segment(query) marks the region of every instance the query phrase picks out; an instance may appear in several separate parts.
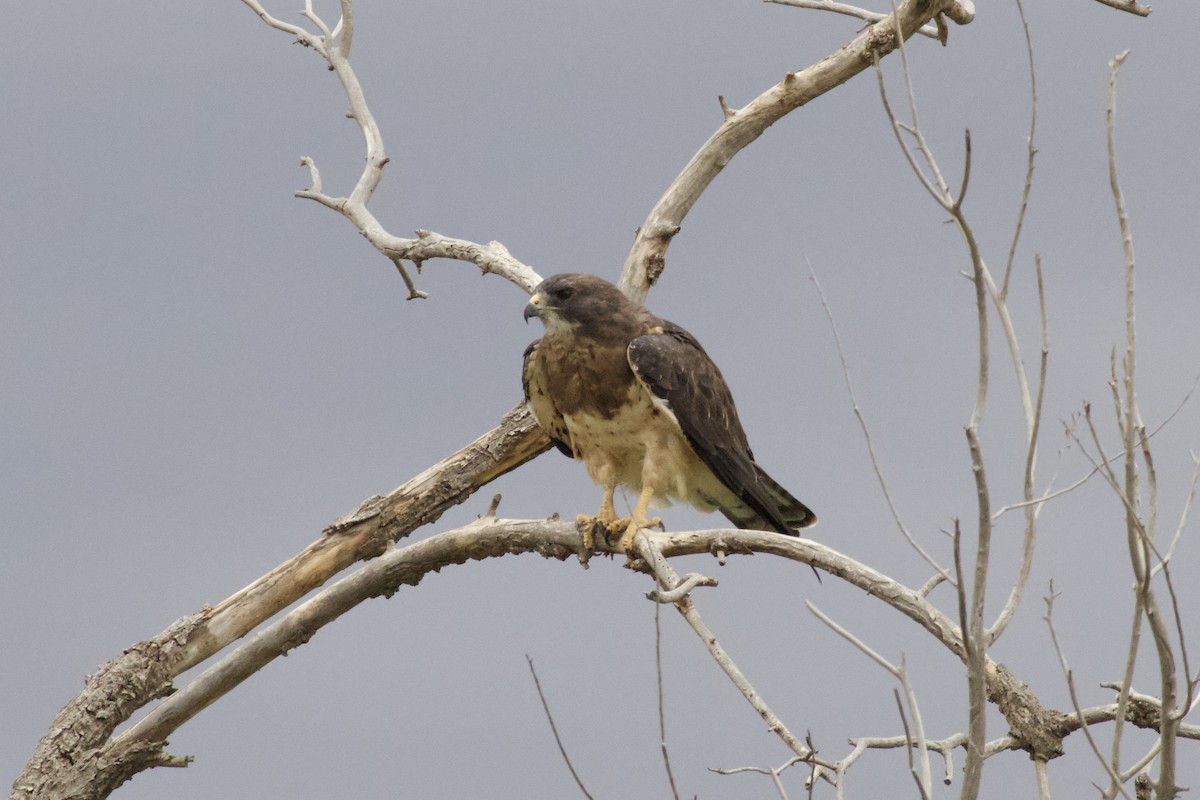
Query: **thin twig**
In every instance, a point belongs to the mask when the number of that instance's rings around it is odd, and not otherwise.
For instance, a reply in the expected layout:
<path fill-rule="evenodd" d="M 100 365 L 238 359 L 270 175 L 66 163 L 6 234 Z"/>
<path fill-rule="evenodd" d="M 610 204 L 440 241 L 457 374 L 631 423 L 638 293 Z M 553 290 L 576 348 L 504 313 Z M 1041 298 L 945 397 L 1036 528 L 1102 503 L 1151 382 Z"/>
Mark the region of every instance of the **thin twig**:
<path fill-rule="evenodd" d="M 417 289 L 412 279 L 400 258 L 392 259 L 394 264 L 399 272 L 409 292 L 407 300 L 420 299 L 424 299 L 428 298 L 428 293 Z"/>
<path fill-rule="evenodd" d="M 1129 702 L 1129 694 L 1140 649 L 1142 620 L 1145 612 L 1144 595 L 1135 590 L 1134 599 L 1133 619 L 1129 627 L 1129 643 L 1126 652 L 1126 665 L 1120 691 L 1117 695 L 1116 711 L 1110 748 L 1108 769 L 1112 775 L 1121 771 L 1121 745 Z M 1096 427 L 1092 421 L 1091 403 L 1084 403 L 1084 418 L 1100 456 L 1100 462 L 1095 461 L 1075 432 L 1069 432 L 1081 452 L 1092 464 L 1093 470 L 1102 475 L 1112 490 L 1128 509 L 1129 503 L 1111 467 L 1111 459 L 1106 458 Z M 1140 551 L 1130 545 L 1129 556 L 1134 572 L 1138 572 L 1137 563 Z M 1104 796 L 1112 796 L 1118 787 L 1118 783 L 1114 780 Z M 1127 510 L 1127 519 L 1139 519 L 1135 515 L 1130 516 Z M 1120 402 L 1116 412 L 1120 415 Z M 1124 452 L 1123 457 L 1129 458 Z"/>
<path fill-rule="evenodd" d="M 1048 612 L 1043 618 L 1048 627 L 1052 644 L 1067 684 L 1069 693 L 1075 713 L 1081 720 L 1085 714 L 1079 702 L 1073 675 L 1063 651 L 1058 641 L 1052 617 L 1054 602 L 1058 595 L 1054 590 L 1051 580 L 1048 595 L 1044 598 Z M 1120 778 L 1118 774 L 1101 753 L 1099 747 L 1088 726 L 1083 726 L 1081 729 L 1093 752 L 1113 781 L 1113 785 L 1127 800 L 1131 800 L 1120 783 Z"/>
<path fill-rule="evenodd" d="M 908 678 L 907 657 L 901 652 L 900 674 L 899 678 L 906 702 L 912 716 L 915 734 L 915 745 L 919 755 L 920 767 L 919 776 L 914 771 L 914 779 L 918 780 L 923 798 L 928 798 L 932 796 L 932 776 L 928 745 L 923 721 L 915 692 Z M 912 759 L 910 755 L 910 770 L 912 767 Z M 907 724 L 905 734 L 908 735 Z"/>
<path fill-rule="evenodd" d="M 551 711 L 543 691 L 531 657 L 526 653 L 526 657 L 537 692 L 542 704 L 557 746 L 572 776 L 582 793 L 590 800 L 594 799 L 582 781 L 571 761 L 559 734 Z"/>
<path fill-rule="evenodd" d="M 1005 267 L 1002 288 L 997 292 L 993 281 L 985 266 L 980 271 L 985 280 L 1002 323 L 1026 413 L 1028 438 L 1023 480 L 1023 497 L 1026 502 L 1033 499 L 1038 438 L 1041 424 L 1049 358 L 1048 321 L 1040 254 L 1034 257 L 1041 329 L 1041 347 L 1036 401 L 1030 409 L 1029 392 L 1024 369 L 1019 355 L 1015 333 L 1008 313 L 1007 298 L 1014 258 L 1032 186 L 1036 150 L 1034 143 L 1037 113 L 1037 91 L 1032 42 L 1022 3 L 1017 0 L 1017 7 L 1024 31 L 1029 68 L 1031 92 L 1030 128 L 1027 140 L 1027 165 L 1020 206 Z M 1036 545 L 1038 515 L 1042 505 L 1026 505 L 1021 563 L 1005 604 L 995 621 L 987 629 L 985 635 L 989 645 L 1000 637 L 1016 614 L 1029 579 Z M 991 516 L 994 523 L 998 513 Z"/>
<path fill-rule="evenodd" d="M 954 215 L 961 215 L 962 204 L 965 200 L 967 193 L 971 171 L 972 157 L 972 152 L 970 132 L 969 128 L 964 131 L 964 165 L 961 185 L 958 193 L 954 200 L 951 213 Z"/>
<path fill-rule="evenodd" d="M 1009 504 L 1002 507 L 993 513 L 993 521 L 997 520 L 1004 514 L 1010 511 L 1027 508 L 1033 506 L 1040 506 L 1049 501 L 1069 493 L 1080 487 L 1097 474 L 1100 470 L 1101 466 L 1093 466 L 1088 472 L 1071 484 L 1055 490 L 1048 490 L 1038 497 Z M 1122 455 L 1118 453 L 1113 458 L 1118 458 Z"/>
<path fill-rule="evenodd" d="M 922 800 L 929 800 L 930 796 L 928 784 L 928 763 L 926 762 L 926 773 L 923 780 L 916 769 L 912 752 L 913 748 L 910 744 L 905 750 L 910 773 L 917 787 Z M 899 691 L 894 689 L 893 692 L 905 739 L 911 742 L 912 740 L 906 716 L 904 712 L 904 705 L 900 697 Z"/>
<path fill-rule="evenodd" d="M 853 410 L 863 435 L 873 470 L 887 505 L 898 528 L 909 544 L 938 574 L 942 578 L 953 584 L 953 579 L 946 568 L 942 566 L 917 542 L 900 517 L 899 513 L 882 472 L 874 447 L 870 432 L 855 395 L 847 361 L 836 322 L 829 304 L 812 266 L 808 263 L 810 279 L 814 285 L 830 325 L 845 384 Z"/>
<path fill-rule="evenodd" d="M 1143 546 L 1146 551 L 1152 550 L 1159 561 L 1148 570 L 1145 582 L 1148 585 L 1154 575 L 1161 571 L 1171 602 L 1173 615 L 1184 676 L 1191 676 L 1191 670 L 1182 617 L 1178 598 L 1172 578 L 1168 559 L 1160 553 L 1155 542 L 1155 534 L 1157 526 L 1157 483 L 1156 474 L 1144 426 L 1139 426 L 1137 431 L 1147 469 L 1147 478 L 1149 497 L 1150 518 L 1147 524 L 1147 540 Z M 1194 692 L 1194 684 L 1189 680 L 1185 699 L 1182 704 L 1185 708 L 1189 706 Z M 1151 563 L 1148 556 L 1144 556 L 1148 565 Z M 1172 668 L 1172 683 L 1174 683 L 1174 672 Z"/>
<path fill-rule="evenodd" d="M 833 620 L 810 601 L 806 600 L 805 604 L 809 611 L 832 630 L 857 648 L 865 655 L 884 669 L 893 677 L 899 679 L 900 675 L 900 669 L 874 650 L 855 635 Z"/>
<path fill-rule="evenodd" d="M 257 0 L 242 0 L 245 4 L 259 16 L 267 25 L 296 37 L 301 44 L 315 49 L 323 55 L 323 47 L 317 38 L 304 29 L 293 24 L 284 22 L 270 15 Z"/>
<path fill-rule="evenodd" d="M 887 15 L 871 11 L 832 0 L 765 0 L 763 2 L 811 10 L 826 11 L 853 17 L 874 24 L 884 19 Z M 918 29 L 915 33 L 934 39 L 939 39 L 938 28 L 934 25 L 925 25 Z"/>
<path fill-rule="evenodd" d="M 917 105 L 915 101 L 915 89 L 913 83 L 904 40 L 898 35 L 898 47 L 911 119 L 911 126 L 905 129 L 914 137 L 918 148 L 925 160 L 931 171 L 942 198 L 947 202 L 952 202 L 948 186 L 925 139 L 918 117 Z"/>
<path fill-rule="evenodd" d="M 1036 515 L 1031 508 L 1026 513 L 1026 531 L 1021 569 L 1001 615 L 993 625 L 985 630 L 983 622 L 993 528 L 990 510 L 990 497 L 978 431 L 984 416 L 988 396 L 990 360 L 987 309 L 987 297 L 991 299 L 1000 319 L 1025 413 L 1030 456 L 1026 460 L 1026 500 L 1032 499 L 1034 451 L 1040 416 L 1040 402 L 1035 409 L 1021 357 L 1019 343 L 1007 304 L 984 263 L 977 240 L 963 212 L 961 195 L 968 185 L 971 152 L 968 137 L 962 189 L 958 198 L 953 197 L 920 128 L 904 44 L 899 45 L 913 124 L 907 127 L 897 121 L 888 102 L 886 89 L 880 73 L 879 85 L 884 107 L 903 152 L 918 179 L 939 205 L 951 215 L 967 246 L 972 266 L 971 276 L 975 290 L 978 337 L 978 375 L 976 401 L 965 431 L 975 480 L 978 511 L 978 529 L 970 614 L 962 623 L 971 627 L 969 639 L 973 646 L 967 648 L 971 722 L 970 741 L 963 797 L 976 797 L 983 764 L 978 752 L 984 743 L 986 702 L 981 659 L 991 638 L 1000 635 L 1011 619 L 1021 599 L 1031 565 L 1036 534 Z M 932 176 L 927 177 L 901 135 L 902 129 L 911 135 Z"/>
<path fill-rule="evenodd" d="M 676 786 L 669 755 L 665 725 L 665 710 L 663 680 L 660 616 L 661 604 L 656 603 L 654 615 L 655 627 L 655 657 L 658 711 L 661 749 L 664 766 L 673 798 L 679 800 L 679 796 Z"/>
<path fill-rule="evenodd" d="M 690 594 L 685 594 L 673 604 L 699 637 L 713 658 L 768 726 L 768 730 L 777 735 L 791 751 L 807 761 L 816 755 L 800 741 L 771 709 L 717 640 L 692 603 Z M 659 549 L 642 530 L 633 538 L 636 549 L 653 572 L 660 586 L 669 592 L 682 582 Z"/>
<path fill-rule="evenodd" d="M 887 92 L 882 70 L 877 62 L 875 66 L 878 87 L 884 109 L 895 137 L 901 148 L 902 153 L 905 157 L 917 179 L 935 201 L 947 211 L 952 204 L 941 191 L 939 186 L 935 185 L 924 173 L 901 134 L 906 127 L 898 121 L 891 107 Z"/>
<path fill-rule="evenodd" d="M 1035 268 L 1041 328 L 1041 345 L 1037 392 L 1031 429 L 1028 437 L 1023 479 L 1023 495 L 1027 502 L 1032 499 L 1036 465 L 1037 445 L 1041 424 L 1048 369 L 1049 348 L 1048 333 L 1048 319 L 1046 311 L 1044 284 L 1040 255 L 1035 255 Z M 1000 637 L 1014 617 L 1022 599 L 1031 572 L 1037 533 L 1037 519 L 1042 504 L 1030 504 L 1025 506 L 1025 527 L 1022 545 L 1022 558 L 1017 575 L 1004 606 L 994 622 L 984 633 L 990 646 Z M 996 520 L 1000 513 L 992 513 L 992 522 Z M 1006 305 L 1002 297 L 999 302 Z"/>
<path fill-rule="evenodd" d="M 727 776 L 747 772 L 766 775 L 771 778 L 777 793 L 782 800 L 788 800 L 788 796 L 782 783 L 781 776 L 785 770 L 798 763 L 808 763 L 798 756 L 792 756 L 785 763 L 778 767 L 766 768 L 751 766 L 731 768 L 717 768 L 711 767 L 707 770 L 713 773 Z M 812 786 L 815 781 L 809 781 L 809 796 L 811 797 Z M 813 769 L 824 769 L 818 765 L 814 764 Z"/>
<path fill-rule="evenodd" d="M 1195 453 L 1191 453 L 1194 464 L 1193 476 L 1191 486 L 1180 515 L 1180 519 L 1166 552 L 1161 562 L 1154 567 L 1154 572 L 1162 569 L 1163 565 L 1170 562 L 1176 546 L 1180 539 L 1197 492 L 1197 488 L 1200 483 L 1200 460 Z"/>
<path fill-rule="evenodd" d="M 1036 151 L 1035 138 L 1038 105 L 1037 98 L 1037 83 L 1032 40 L 1022 1 L 1016 0 L 1016 6 L 1022 25 L 1025 41 L 1030 83 L 1030 124 L 1027 139 L 1027 157 L 1025 177 L 1016 223 L 1005 263 L 1004 275 L 1001 286 L 1000 298 L 1006 301 L 1016 252 L 1020 238 L 1032 188 Z"/>

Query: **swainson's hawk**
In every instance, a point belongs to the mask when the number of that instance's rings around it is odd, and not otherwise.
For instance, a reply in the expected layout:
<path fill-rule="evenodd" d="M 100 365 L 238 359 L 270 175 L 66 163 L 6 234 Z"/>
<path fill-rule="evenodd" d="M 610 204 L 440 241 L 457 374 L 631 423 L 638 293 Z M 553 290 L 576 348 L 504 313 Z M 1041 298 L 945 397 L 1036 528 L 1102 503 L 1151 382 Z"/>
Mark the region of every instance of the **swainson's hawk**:
<path fill-rule="evenodd" d="M 524 318 L 540 317 L 546 334 L 524 351 L 523 378 L 525 398 L 535 418 L 561 452 L 584 463 L 592 479 L 604 488 L 603 501 L 595 520 L 613 531 L 624 530 L 618 549 L 627 550 L 638 529 L 659 523 L 646 517 L 649 504 L 668 505 L 672 499 L 684 500 L 704 511 L 720 510 L 737 528 L 774 531 L 789 535 L 816 523 L 816 515 L 769 477 L 755 462 L 729 390 L 719 370 L 692 335 L 627 298 L 617 287 L 599 278 L 582 274 L 559 274 L 540 283 L 525 309 Z M 618 521 L 613 496 L 618 484 L 640 494 L 629 519 Z M 590 548 L 590 524 L 584 542 Z"/>

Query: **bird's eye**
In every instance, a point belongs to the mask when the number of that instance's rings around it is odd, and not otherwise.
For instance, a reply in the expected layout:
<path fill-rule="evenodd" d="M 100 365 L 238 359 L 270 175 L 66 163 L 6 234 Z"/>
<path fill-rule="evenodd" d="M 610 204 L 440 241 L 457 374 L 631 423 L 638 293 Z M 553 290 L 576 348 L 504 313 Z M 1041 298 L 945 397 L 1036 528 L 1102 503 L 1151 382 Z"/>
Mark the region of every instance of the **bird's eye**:
<path fill-rule="evenodd" d="M 553 295 L 556 299 L 561 301 L 569 299 L 573 293 L 573 289 L 570 287 L 562 287 L 553 291 Z"/>

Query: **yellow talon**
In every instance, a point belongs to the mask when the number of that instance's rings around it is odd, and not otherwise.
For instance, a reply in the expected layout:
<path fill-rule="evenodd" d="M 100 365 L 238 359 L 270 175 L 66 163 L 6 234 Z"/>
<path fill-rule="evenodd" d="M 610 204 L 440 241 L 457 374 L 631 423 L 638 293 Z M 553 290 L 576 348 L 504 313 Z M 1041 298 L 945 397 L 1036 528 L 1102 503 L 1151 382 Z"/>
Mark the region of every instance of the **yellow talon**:
<path fill-rule="evenodd" d="M 641 520 L 631 519 L 628 523 L 618 545 L 618 550 L 629 555 L 634 554 L 631 549 L 634 538 L 639 530 L 657 527 L 662 529 L 662 522 L 660 518 L 655 517 Z"/>
<path fill-rule="evenodd" d="M 629 554 L 633 539 L 639 529 L 654 527 L 662 527 L 661 518 L 647 518 L 646 514 L 653 495 L 653 490 L 651 486 L 645 485 L 642 490 L 632 512 L 618 546 L 619 551 Z"/>
<path fill-rule="evenodd" d="M 594 545 L 593 529 L 598 521 L 596 517 L 581 514 L 576 517 L 576 525 L 581 531 L 583 547 L 584 552 L 589 552 L 593 549 Z"/>

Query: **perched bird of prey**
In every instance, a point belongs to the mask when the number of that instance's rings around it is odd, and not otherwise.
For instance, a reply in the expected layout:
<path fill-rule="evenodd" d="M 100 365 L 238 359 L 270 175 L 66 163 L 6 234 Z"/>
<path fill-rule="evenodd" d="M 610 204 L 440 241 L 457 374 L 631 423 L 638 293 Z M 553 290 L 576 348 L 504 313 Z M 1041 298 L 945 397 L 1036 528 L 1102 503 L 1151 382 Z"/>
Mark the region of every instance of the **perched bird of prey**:
<path fill-rule="evenodd" d="M 773 480 L 755 462 L 729 390 L 718 368 L 691 334 L 627 298 L 616 286 L 588 274 L 560 274 L 540 282 L 524 311 L 525 320 L 536 315 L 544 324 L 545 335 L 525 350 L 523 368 L 524 394 L 533 416 L 561 452 L 584 463 L 591 478 L 603 488 L 603 500 L 595 518 L 580 516 L 587 549 L 591 547 L 591 529 L 598 522 L 614 533 L 623 531 L 618 550 L 627 551 L 637 530 L 661 523 L 646 516 L 650 504 L 669 505 L 671 500 L 683 500 L 704 511 L 720 510 L 737 528 L 774 531 L 789 535 L 816 523 L 816 515 Z M 619 521 L 614 508 L 614 490 L 623 484 L 639 495 L 630 518 Z"/>

